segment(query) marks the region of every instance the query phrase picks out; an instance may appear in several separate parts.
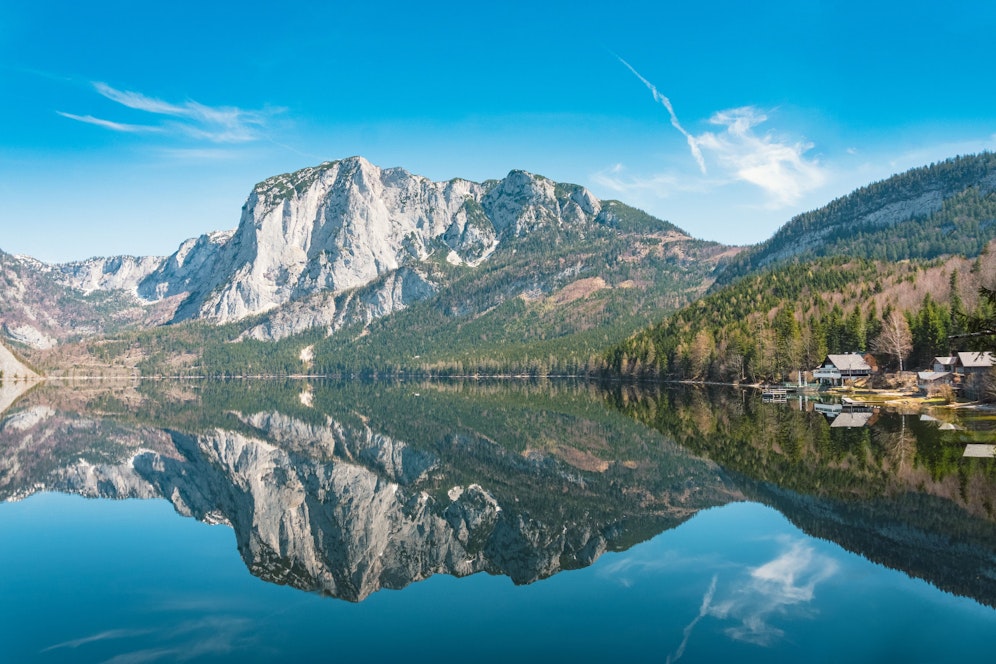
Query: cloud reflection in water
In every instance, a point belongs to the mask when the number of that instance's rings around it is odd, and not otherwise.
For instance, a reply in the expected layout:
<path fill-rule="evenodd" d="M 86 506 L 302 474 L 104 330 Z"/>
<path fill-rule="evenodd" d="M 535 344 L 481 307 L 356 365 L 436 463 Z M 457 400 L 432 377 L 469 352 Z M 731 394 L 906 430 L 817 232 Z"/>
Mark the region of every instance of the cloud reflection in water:
<path fill-rule="evenodd" d="M 734 580 L 729 596 L 714 603 L 708 613 L 719 619 L 734 621 L 740 623 L 725 630 L 731 638 L 764 646 L 769 645 L 784 635 L 784 631 L 771 624 L 772 616 L 803 615 L 810 610 L 809 604 L 814 600 L 816 586 L 834 575 L 838 570 L 838 565 L 833 559 L 818 553 L 805 540 L 784 538 L 782 551 L 779 556 L 767 563 L 749 570 L 745 578 Z"/>

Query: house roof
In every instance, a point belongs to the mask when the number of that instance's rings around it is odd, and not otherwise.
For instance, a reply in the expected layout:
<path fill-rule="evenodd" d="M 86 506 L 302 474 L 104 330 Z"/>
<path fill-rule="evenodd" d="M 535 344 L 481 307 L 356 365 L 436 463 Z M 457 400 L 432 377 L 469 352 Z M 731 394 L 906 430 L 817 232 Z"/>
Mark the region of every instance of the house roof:
<path fill-rule="evenodd" d="M 996 457 L 996 445 L 990 444 L 967 444 L 963 456 L 966 457 L 971 457 L 992 458 Z"/>
<path fill-rule="evenodd" d="M 952 376 L 951 372 L 922 371 L 917 373 L 918 380 L 922 382 L 929 382 L 939 380 L 943 378 Z"/>
<path fill-rule="evenodd" d="M 870 412 L 843 412 L 835 417 L 830 424 L 830 428 L 853 428 L 866 426 L 874 414 Z"/>
<path fill-rule="evenodd" d="M 950 365 L 954 364 L 957 359 L 957 356 L 938 356 L 933 359 L 936 364 L 946 365 Z"/>
<path fill-rule="evenodd" d="M 958 352 L 957 355 L 961 366 L 972 368 L 981 368 L 992 367 L 994 364 L 994 358 L 991 352 L 979 352 L 971 351 L 969 352 Z"/>
<path fill-rule="evenodd" d="M 837 369 L 844 371 L 871 371 L 871 367 L 861 354 L 851 353 L 853 354 L 831 354 L 826 357 Z"/>

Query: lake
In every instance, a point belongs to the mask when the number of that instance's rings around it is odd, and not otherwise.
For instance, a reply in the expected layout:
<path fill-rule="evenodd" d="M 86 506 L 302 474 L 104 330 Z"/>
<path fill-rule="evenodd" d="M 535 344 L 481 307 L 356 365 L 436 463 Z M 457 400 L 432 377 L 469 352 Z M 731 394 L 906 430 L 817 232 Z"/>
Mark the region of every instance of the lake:
<path fill-rule="evenodd" d="M 353 657 L 371 661 L 585 661 L 942 662 L 991 661 L 996 647 L 996 460 L 964 456 L 966 447 L 993 441 L 993 421 L 983 413 L 900 414 L 802 401 L 770 405 L 752 391 L 517 381 L 425 382 L 192 381 L 38 387 L 0 400 L 0 662 L 331 661 Z"/>

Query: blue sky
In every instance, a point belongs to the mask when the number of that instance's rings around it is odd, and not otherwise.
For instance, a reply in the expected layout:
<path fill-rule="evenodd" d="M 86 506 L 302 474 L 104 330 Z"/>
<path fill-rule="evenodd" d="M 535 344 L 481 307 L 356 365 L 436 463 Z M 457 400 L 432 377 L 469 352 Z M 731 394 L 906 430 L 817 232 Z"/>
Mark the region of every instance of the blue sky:
<path fill-rule="evenodd" d="M 0 0 L 0 196 L 0 249 L 54 262 L 115 253 L 168 255 L 184 238 L 237 226 L 241 205 L 254 183 L 271 175 L 359 153 L 380 166 L 399 166 L 437 180 L 499 178 L 515 167 L 587 186 L 600 198 L 617 198 L 677 224 L 696 236 L 732 243 L 761 242 L 792 216 L 874 180 L 946 157 L 996 148 L 996 101 L 991 50 L 996 27 L 996 2 L 709 2 L 308 3 L 62 2 Z"/>

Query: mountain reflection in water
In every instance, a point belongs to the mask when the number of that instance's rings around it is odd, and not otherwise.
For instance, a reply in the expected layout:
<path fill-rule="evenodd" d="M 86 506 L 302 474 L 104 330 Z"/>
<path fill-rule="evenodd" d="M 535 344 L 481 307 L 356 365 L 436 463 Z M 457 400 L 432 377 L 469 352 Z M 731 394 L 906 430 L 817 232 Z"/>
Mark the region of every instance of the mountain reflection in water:
<path fill-rule="evenodd" d="M 266 580 L 357 602 L 381 588 L 399 588 L 432 575 L 502 574 L 521 585 L 593 563 L 604 551 L 623 550 L 687 520 L 704 508 L 751 499 L 774 507 L 807 532 L 987 605 L 996 605 L 996 478 L 993 459 L 961 459 L 959 447 L 937 426 L 914 417 L 882 413 L 871 428 L 833 428 L 823 414 L 762 403 L 758 395 L 730 390 L 652 389 L 572 383 L 307 383 L 277 382 L 151 383 L 105 390 L 42 386 L 17 399 L 0 417 L 0 500 L 19 499 L 43 490 L 110 498 L 166 498 L 180 514 L 233 527 L 241 556 L 252 573 Z"/>

